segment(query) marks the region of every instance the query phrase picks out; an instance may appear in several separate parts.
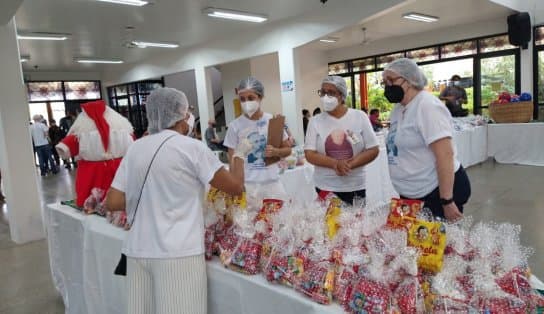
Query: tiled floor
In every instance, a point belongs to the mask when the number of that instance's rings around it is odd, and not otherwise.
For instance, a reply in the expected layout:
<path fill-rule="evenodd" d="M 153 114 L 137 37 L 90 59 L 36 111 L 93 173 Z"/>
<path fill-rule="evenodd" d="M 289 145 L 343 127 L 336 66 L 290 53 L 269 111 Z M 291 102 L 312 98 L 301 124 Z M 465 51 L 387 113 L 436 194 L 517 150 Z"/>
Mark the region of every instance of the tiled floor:
<path fill-rule="evenodd" d="M 544 221 L 544 167 L 502 165 L 490 161 L 483 164 L 469 168 L 468 172 L 472 183 L 473 194 L 465 213 L 472 216 L 477 221 L 513 222 L 522 226 L 521 240 L 524 245 L 533 247 L 536 253 L 530 258 L 530 264 L 535 274 L 544 279 L 544 235 L 543 231 Z M 45 241 L 38 241 L 24 245 L 18 246 L 10 241 L 9 231 L 4 214 L 7 208 L 3 207 L 3 211 L 0 211 L 0 314 L 25 313 L 64 313 L 63 302 L 56 292 L 51 281 L 48 257 L 48 249 Z M 45 204 L 70 198 L 73 181 L 73 174 L 63 170 L 58 176 L 40 179 L 40 188 Z"/>

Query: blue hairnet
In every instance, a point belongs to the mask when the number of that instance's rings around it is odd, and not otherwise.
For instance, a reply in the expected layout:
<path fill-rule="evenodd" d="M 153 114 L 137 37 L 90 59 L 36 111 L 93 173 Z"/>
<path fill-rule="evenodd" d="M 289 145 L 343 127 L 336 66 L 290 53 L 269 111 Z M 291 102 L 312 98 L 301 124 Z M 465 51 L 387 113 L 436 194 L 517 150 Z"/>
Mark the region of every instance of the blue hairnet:
<path fill-rule="evenodd" d="M 424 74 L 419 67 L 413 60 L 406 58 L 400 58 L 388 64 L 384 69 L 384 71 L 390 71 L 395 73 L 406 79 L 415 89 L 422 90 L 427 84 L 427 79 Z"/>
<path fill-rule="evenodd" d="M 185 118 L 188 110 L 188 101 L 184 93 L 173 88 L 160 88 L 151 92 L 147 98 L 147 102 L 146 106 L 148 123 L 148 131 L 150 134 L 157 133 L 164 129 L 170 128 L 177 122 Z"/>
<path fill-rule="evenodd" d="M 322 85 L 326 83 L 334 85 L 342 95 L 342 99 L 345 100 L 347 96 L 347 87 L 345 79 L 339 76 L 328 76 L 322 81 Z"/>
<path fill-rule="evenodd" d="M 251 76 L 241 81 L 240 82 L 238 86 L 238 92 L 245 90 L 250 90 L 254 92 L 262 98 L 263 96 L 264 98 L 264 87 L 262 83 L 257 79 Z"/>

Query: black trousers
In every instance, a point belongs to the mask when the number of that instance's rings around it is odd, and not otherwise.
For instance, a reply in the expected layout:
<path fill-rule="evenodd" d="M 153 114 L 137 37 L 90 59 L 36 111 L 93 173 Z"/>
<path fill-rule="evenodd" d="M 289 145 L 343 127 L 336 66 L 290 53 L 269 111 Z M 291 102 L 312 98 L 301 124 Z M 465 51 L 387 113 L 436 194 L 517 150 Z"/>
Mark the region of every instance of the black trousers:
<path fill-rule="evenodd" d="M 349 192 L 335 192 L 331 191 L 331 193 L 333 193 L 340 199 L 345 203 L 348 205 L 353 205 L 353 200 L 356 196 L 362 198 L 366 198 L 366 190 L 362 189 L 364 190 L 360 190 Z M 315 190 L 316 188 L 317 193 L 320 193 L 322 190 L 316 187 Z"/>
<path fill-rule="evenodd" d="M 470 197 L 471 193 L 471 187 L 469 179 L 464 168 L 461 166 L 455 174 L 453 192 L 453 198 L 455 203 L 460 211 L 463 212 L 463 207 L 468 201 Z M 445 218 L 443 206 L 441 205 L 439 187 L 436 187 L 432 192 L 425 196 L 418 199 L 424 202 L 424 206 L 430 209 L 435 217 Z M 401 198 L 409 199 L 409 198 L 401 196 Z"/>

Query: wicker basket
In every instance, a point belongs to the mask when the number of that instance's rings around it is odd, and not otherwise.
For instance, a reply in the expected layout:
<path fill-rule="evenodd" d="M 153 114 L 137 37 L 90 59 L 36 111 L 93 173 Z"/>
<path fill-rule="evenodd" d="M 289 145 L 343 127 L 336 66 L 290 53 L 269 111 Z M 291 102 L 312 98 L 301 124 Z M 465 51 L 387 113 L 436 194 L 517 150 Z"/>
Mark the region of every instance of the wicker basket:
<path fill-rule="evenodd" d="M 519 102 L 499 104 L 489 104 L 489 112 L 492 119 L 497 123 L 526 123 L 531 121 L 533 114 L 533 110 L 534 106 L 532 101 L 527 101 L 523 102 Z"/>

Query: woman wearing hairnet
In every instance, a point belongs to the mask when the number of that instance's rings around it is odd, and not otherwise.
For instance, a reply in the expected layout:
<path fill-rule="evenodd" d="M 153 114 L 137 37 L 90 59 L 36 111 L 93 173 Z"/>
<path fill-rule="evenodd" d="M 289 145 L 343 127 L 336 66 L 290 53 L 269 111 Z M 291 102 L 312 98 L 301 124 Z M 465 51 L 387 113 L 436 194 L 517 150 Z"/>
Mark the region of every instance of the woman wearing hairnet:
<path fill-rule="evenodd" d="M 267 144 L 268 122 L 273 116 L 262 111 L 261 105 L 264 95 L 264 86 L 260 81 L 253 77 L 248 77 L 240 82 L 237 91 L 238 97 L 241 103 L 243 114 L 229 124 L 227 133 L 224 140 L 224 145 L 229 148 L 229 160 L 234 152 L 234 149 L 242 140 L 247 139 L 252 143 L 253 147 L 247 158 L 245 165 L 245 181 L 246 193 L 252 206 L 260 206 L 260 201 L 264 198 L 273 198 L 285 200 L 287 197 L 283 186 L 279 179 L 279 170 L 276 164 L 266 166 L 264 157 L 288 157 L 291 153 L 291 148 L 287 141 L 288 137 L 286 133 L 283 134 L 283 142 L 280 148 L 276 148 Z"/>
<path fill-rule="evenodd" d="M 128 308 L 127 313 L 207 313 L 207 284 L 203 237 L 204 227 L 202 208 L 204 188 L 208 184 L 235 196 L 243 192 L 243 162 L 251 147 L 245 141 L 236 148 L 229 172 L 210 150 L 202 142 L 186 136 L 190 128 L 188 124 L 188 102 L 184 93 L 171 88 L 161 88 L 152 92 L 147 98 L 147 116 L 149 123 L 149 136 L 144 137 L 132 144 L 122 161 L 107 196 L 107 209 L 114 211 L 127 209 L 127 220 L 131 226 L 123 245 L 122 251 L 127 257 Z"/>
<path fill-rule="evenodd" d="M 391 124 L 387 139 L 387 147 L 390 175 L 395 188 L 402 198 L 424 200 L 424 206 L 430 209 L 436 217 L 441 217 L 452 221 L 462 218 L 463 206 L 468 200 L 471 192 L 469 178 L 457 159 L 455 149 L 452 141 L 453 129 L 451 114 L 439 99 L 423 89 L 427 83 L 427 79 L 414 61 L 405 58 L 401 58 L 387 65 L 383 73 L 383 79 L 385 86 L 385 97 L 391 102 L 396 104 L 391 115 Z"/>
<path fill-rule="evenodd" d="M 325 112 L 310 119 L 307 130 L 304 148 L 306 159 L 315 166 L 314 179 L 318 193 L 332 192 L 347 204 L 352 205 L 354 197 L 365 198 L 366 194 L 365 166 L 376 158 L 379 152 L 378 143 L 369 119 L 365 112 L 348 108 L 345 104 L 347 88 L 344 78 L 337 76 L 328 76 L 322 81 L 321 88 L 318 93 L 321 98 L 321 106 Z"/>

